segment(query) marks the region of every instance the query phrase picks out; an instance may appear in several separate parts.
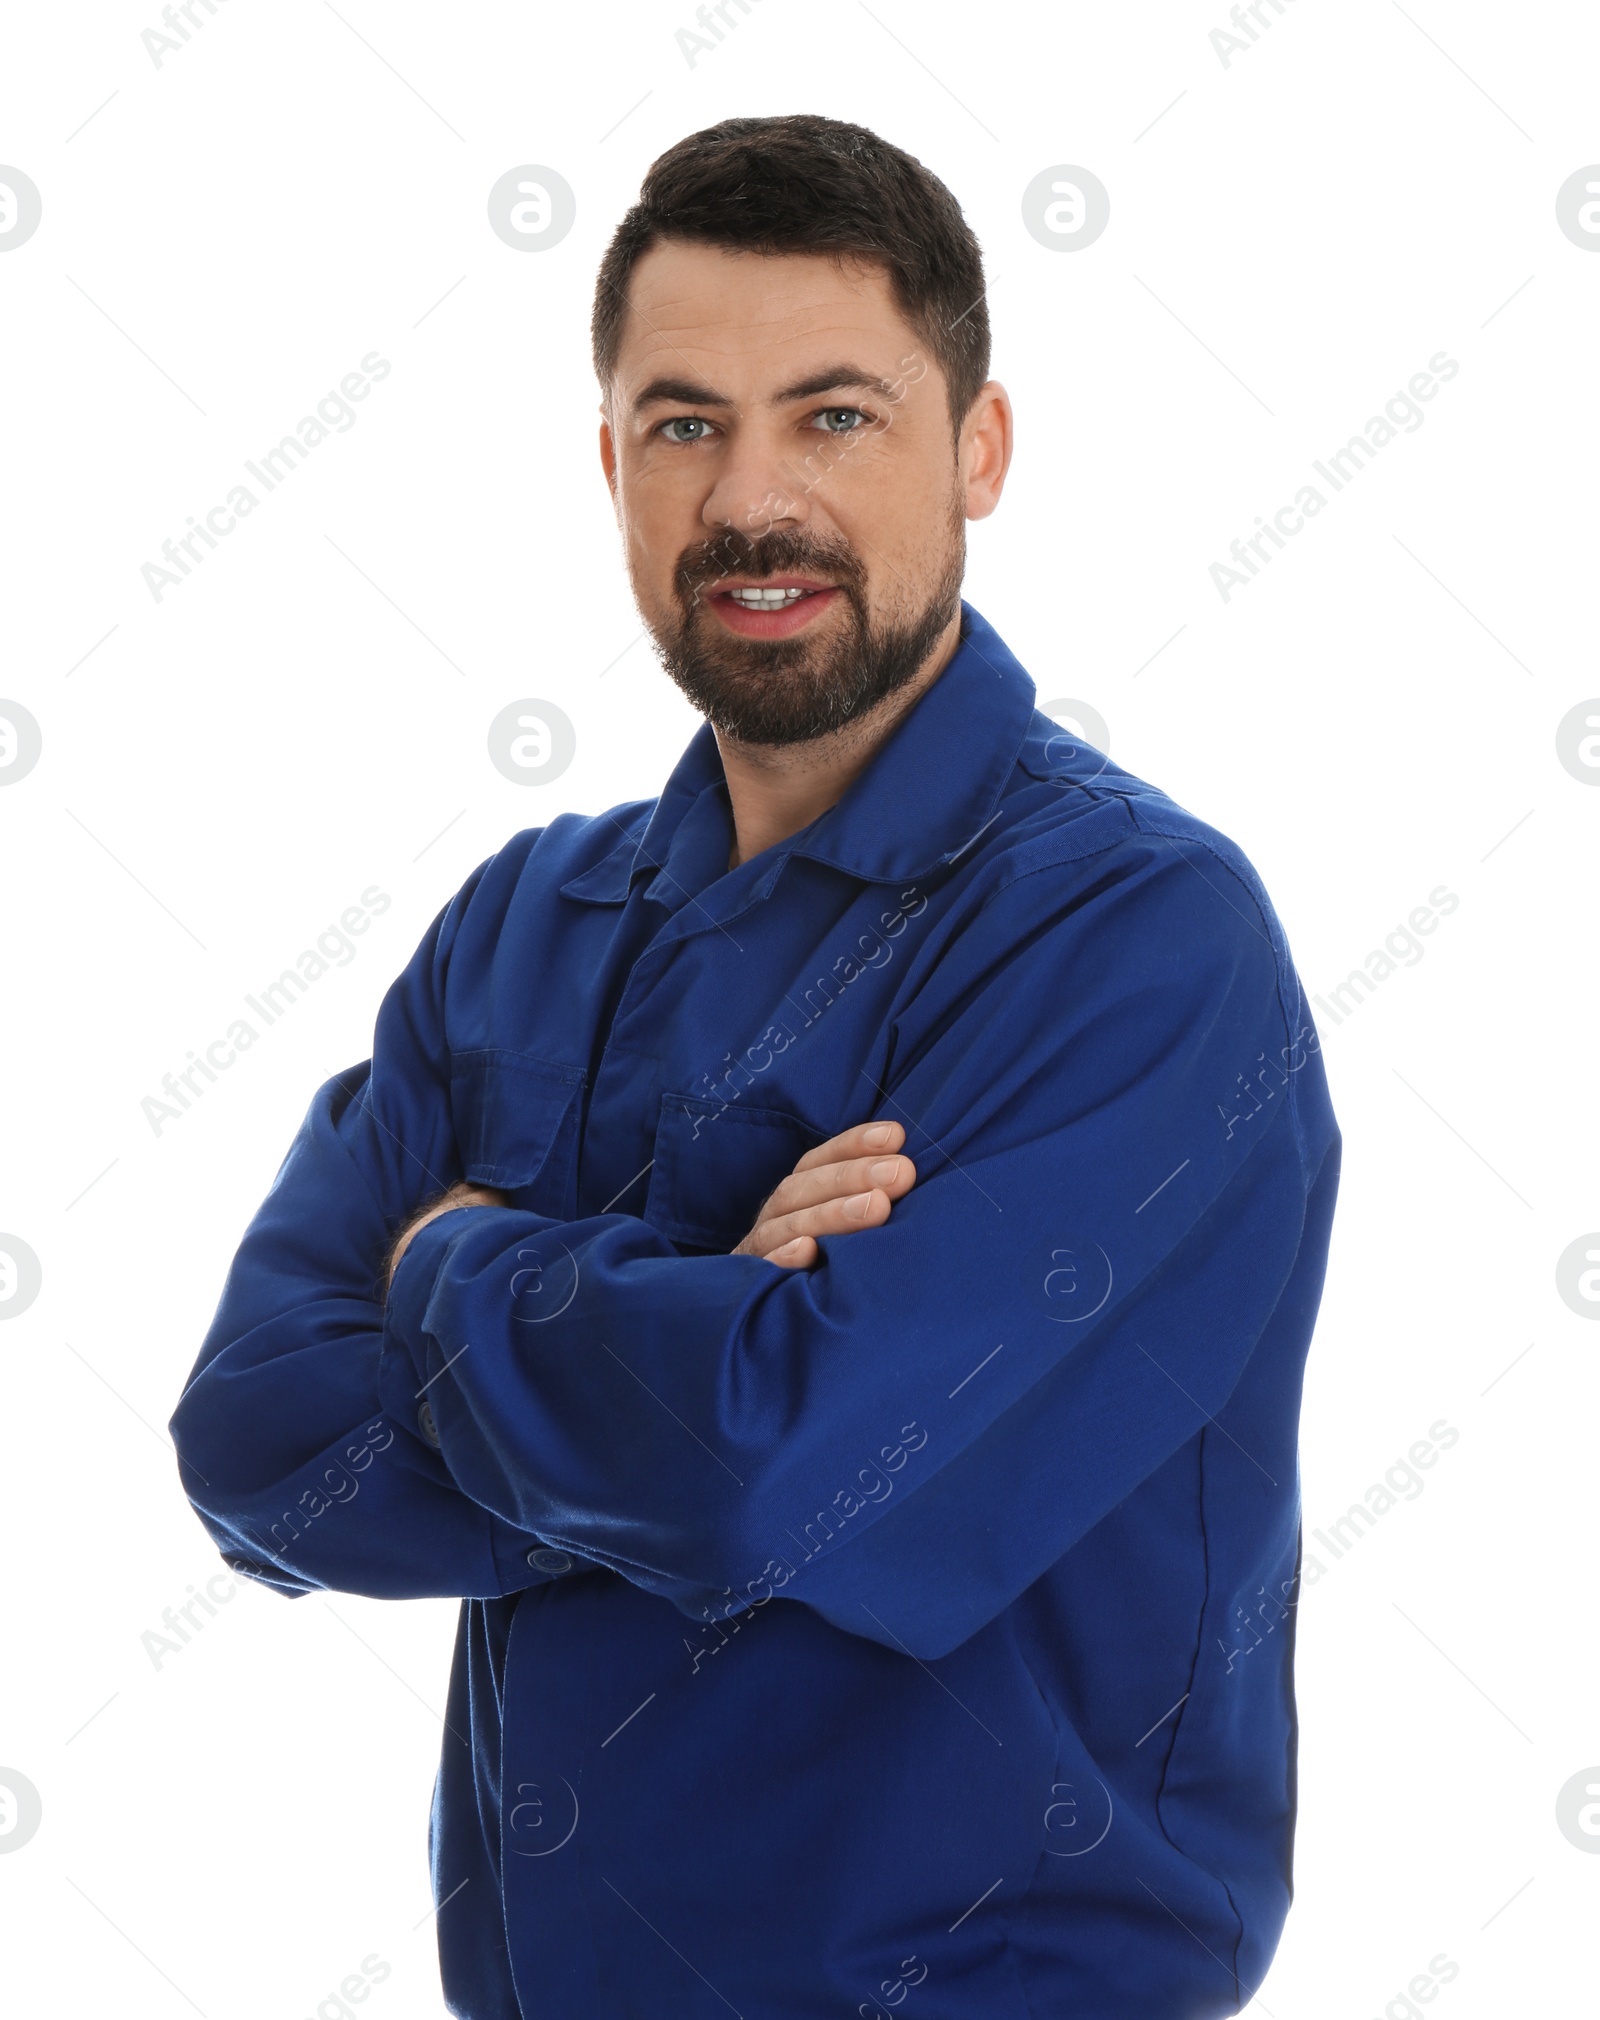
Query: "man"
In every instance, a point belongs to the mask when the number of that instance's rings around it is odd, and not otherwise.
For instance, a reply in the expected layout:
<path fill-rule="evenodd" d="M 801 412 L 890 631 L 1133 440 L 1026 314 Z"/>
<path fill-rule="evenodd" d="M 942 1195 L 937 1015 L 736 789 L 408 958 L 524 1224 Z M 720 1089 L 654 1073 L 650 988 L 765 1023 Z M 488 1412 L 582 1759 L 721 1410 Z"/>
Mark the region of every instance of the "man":
<path fill-rule="evenodd" d="M 663 155 L 604 258 L 593 317 L 602 450 L 637 602 L 669 672 L 707 718 L 656 799 L 518 834 L 446 906 L 380 1008 L 372 1058 L 323 1086 L 241 1247 L 173 1428 L 188 1493 L 233 1566 L 281 1590 L 463 1597 L 430 1839 L 444 1989 L 471 2019 L 906 2014 L 941 2020 L 1177 2020 L 1238 2011 L 1268 1965 L 1289 1902 L 1295 1741 L 1291 1662 L 1298 1571 L 1297 1406 L 1332 1218 L 1339 1144 L 1312 1026 L 1271 905 L 1236 847 L 1034 711 L 1034 684 L 960 591 L 965 525 L 998 505 L 1012 443 L 1011 409 L 990 378 L 980 252 L 948 190 L 915 161 L 857 126 L 796 117 L 724 121 Z"/>

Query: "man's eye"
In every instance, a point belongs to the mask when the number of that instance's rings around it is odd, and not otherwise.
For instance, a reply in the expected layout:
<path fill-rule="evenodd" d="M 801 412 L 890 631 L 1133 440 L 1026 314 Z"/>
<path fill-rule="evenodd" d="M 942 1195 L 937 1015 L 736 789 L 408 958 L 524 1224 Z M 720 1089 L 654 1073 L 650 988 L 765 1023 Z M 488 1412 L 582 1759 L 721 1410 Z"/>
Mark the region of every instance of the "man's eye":
<path fill-rule="evenodd" d="M 826 432 L 838 433 L 853 432 L 858 426 L 867 424 L 868 417 L 860 410 L 850 407 L 832 407 L 819 411 L 813 418 L 813 424 Z"/>
<path fill-rule="evenodd" d="M 686 444 L 705 439 L 705 433 L 712 425 L 702 417 L 681 416 L 674 417 L 661 425 L 660 432 L 671 442 Z M 682 430 L 698 432 L 676 432 Z"/>

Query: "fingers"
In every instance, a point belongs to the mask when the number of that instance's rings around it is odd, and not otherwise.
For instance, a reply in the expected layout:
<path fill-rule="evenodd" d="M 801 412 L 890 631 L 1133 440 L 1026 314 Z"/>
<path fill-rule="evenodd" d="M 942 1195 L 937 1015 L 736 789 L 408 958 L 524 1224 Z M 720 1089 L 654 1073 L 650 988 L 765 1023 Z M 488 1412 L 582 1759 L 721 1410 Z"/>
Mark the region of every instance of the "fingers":
<path fill-rule="evenodd" d="M 806 1172 L 821 1165 L 898 1150 L 904 1142 L 906 1132 L 898 1122 L 879 1119 L 852 1127 L 819 1145 L 804 1155 L 794 1167 L 796 1173 Z"/>
<path fill-rule="evenodd" d="M 760 1219 L 776 1218 L 875 1189 L 884 1192 L 890 1200 L 902 1197 L 914 1185 L 917 1175 L 913 1160 L 899 1152 L 880 1153 L 875 1156 L 859 1156 L 837 1161 L 798 1165 L 762 1205 Z"/>
<path fill-rule="evenodd" d="M 763 1219 L 735 1252 L 769 1256 L 798 1238 L 819 1238 L 852 1232 L 882 1224 L 889 1216 L 892 1201 L 882 1188 L 873 1188 L 824 1201 L 817 1205 Z"/>
<path fill-rule="evenodd" d="M 757 1225 L 733 1253 L 761 1256 L 785 1268 L 811 1268 L 820 1258 L 819 1239 L 881 1225 L 888 1218 L 893 1202 L 910 1190 L 918 1177 L 912 1160 L 900 1152 L 906 1133 L 900 1123 L 880 1118 L 839 1133 L 802 1156 L 793 1171 L 761 1206 Z"/>
<path fill-rule="evenodd" d="M 767 1253 L 766 1259 L 784 1268 L 809 1268 L 820 1258 L 820 1250 L 816 1241 L 807 1235 L 793 1239 L 778 1248 Z"/>

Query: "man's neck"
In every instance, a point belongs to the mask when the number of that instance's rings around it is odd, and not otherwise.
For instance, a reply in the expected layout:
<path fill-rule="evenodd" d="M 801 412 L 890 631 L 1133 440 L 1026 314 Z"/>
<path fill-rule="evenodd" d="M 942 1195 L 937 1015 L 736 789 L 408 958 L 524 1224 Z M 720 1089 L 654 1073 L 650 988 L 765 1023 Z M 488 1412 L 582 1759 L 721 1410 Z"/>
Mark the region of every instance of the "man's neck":
<path fill-rule="evenodd" d="M 957 613 L 914 678 L 872 710 L 837 731 L 801 744 L 780 746 L 741 743 L 716 730 L 735 826 L 735 838 L 729 870 L 800 831 L 838 802 L 900 722 L 949 664 L 960 643 L 960 617 Z"/>

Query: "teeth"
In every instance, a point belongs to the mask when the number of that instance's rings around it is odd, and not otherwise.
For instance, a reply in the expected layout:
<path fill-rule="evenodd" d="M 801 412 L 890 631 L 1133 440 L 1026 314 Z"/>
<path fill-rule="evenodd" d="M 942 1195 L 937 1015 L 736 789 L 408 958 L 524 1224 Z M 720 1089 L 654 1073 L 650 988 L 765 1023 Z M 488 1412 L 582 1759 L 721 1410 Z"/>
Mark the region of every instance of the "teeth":
<path fill-rule="evenodd" d="M 759 610 L 780 608 L 810 592 L 797 588 L 769 589 L 764 588 L 736 588 L 727 593 L 743 607 Z"/>

